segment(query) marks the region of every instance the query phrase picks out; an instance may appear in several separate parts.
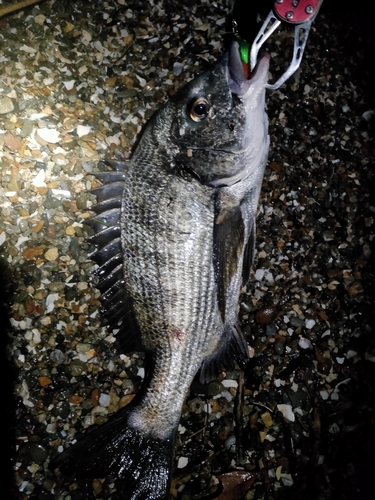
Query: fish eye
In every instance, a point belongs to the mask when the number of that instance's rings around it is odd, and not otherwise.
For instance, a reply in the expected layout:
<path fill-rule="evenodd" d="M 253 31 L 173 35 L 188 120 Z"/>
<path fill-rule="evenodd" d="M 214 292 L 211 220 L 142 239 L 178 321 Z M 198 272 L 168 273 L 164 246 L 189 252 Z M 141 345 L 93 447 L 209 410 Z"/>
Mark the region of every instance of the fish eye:
<path fill-rule="evenodd" d="M 195 122 L 199 122 L 205 119 L 209 112 L 210 108 L 209 102 L 204 98 L 203 97 L 199 97 L 193 101 L 190 107 L 189 114 L 190 118 Z"/>

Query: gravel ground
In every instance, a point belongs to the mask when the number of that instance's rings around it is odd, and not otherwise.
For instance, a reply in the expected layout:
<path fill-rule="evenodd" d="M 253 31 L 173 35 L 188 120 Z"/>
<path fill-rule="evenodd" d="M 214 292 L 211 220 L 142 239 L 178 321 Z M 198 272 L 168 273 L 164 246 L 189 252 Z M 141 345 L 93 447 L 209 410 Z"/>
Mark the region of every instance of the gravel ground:
<path fill-rule="evenodd" d="M 240 316 L 253 354 L 245 370 L 226 371 L 206 388 L 195 381 L 185 403 L 176 446 L 176 467 L 171 498 L 188 499 L 367 499 L 375 491 L 372 476 L 375 464 L 374 390 L 375 370 L 374 311 L 374 149 L 373 42 L 374 23 L 366 11 L 337 15 L 331 4 L 314 23 L 301 69 L 279 90 L 267 94 L 272 146 L 259 206 L 257 254 L 252 281 L 241 297 Z M 146 120 L 180 86 L 221 53 L 233 2 L 120 0 L 109 2 L 97 0 L 86 2 L 47 1 L 0 19 L 0 211 L 0 250 L 2 274 L 3 332 L 3 394 L 5 402 L 5 450 L 10 459 L 4 475 L 6 499 L 121 499 L 121 484 L 100 480 L 68 484 L 48 468 L 51 459 L 93 424 L 99 424 L 130 400 L 139 387 L 143 372 L 142 355 L 117 354 L 114 336 L 100 325 L 100 295 L 95 286 L 86 221 L 95 198 L 88 191 L 99 184 L 93 175 L 99 159 L 121 153 L 128 157 Z M 279 74 L 289 61 L 292 33 L 281 30 L 270 45 L 272 78 Z"/>

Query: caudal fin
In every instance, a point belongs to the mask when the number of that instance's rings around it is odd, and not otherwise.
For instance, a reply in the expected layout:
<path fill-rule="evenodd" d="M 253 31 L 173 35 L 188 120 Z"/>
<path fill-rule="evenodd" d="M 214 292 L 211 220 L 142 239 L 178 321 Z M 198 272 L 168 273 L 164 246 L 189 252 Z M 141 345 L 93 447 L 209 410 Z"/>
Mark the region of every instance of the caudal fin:
<path fill-rule="evenodd" d="M 144 434 L 128 425 L 128 411 L 125 407 L 107 422 L 66 450 L 54 460 L 51 466 L 60 470 L 64 475 L 79 478 L 100 478 L 111 477 L 121 479 L 121 484 L 124 489 L 124 496 L 130 500 L 167 500 L 169 491 L 173 458 L 174 436 L 169 439 L 163 440 Z"/>

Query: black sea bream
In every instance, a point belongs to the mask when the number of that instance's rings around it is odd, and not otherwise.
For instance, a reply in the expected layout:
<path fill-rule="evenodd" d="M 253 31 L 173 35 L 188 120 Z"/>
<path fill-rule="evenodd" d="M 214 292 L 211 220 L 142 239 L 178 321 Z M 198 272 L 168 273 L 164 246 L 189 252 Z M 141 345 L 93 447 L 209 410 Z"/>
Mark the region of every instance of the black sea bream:
<path fill-rule="evenodd" d="M 107 164 L 114 170 L 97 175 L 106 185 L 97 189 L 98 203 L 94 208 L 98 216 L 92 223 L 98 234 L 94 239 L 99 247 L 95 257 L 100 266 L 102 301 L 107 310 L 105 315 L 111 327 L 119 329 L 119 340 L 125 339 L 124 350 L 137 350 L 146 352 L 146 375 L 142 388 L 130 404 L 119 411 L 106 423 L 64 452 L 55 463 L 63 473 L 83 477 L 113 477 L 122 479 L 124 498 L 143 500 L 167 499 L 173 460 L 174 440 L 186 394 L 195 375 L 201 368 L 201 380 L 209 380 L 213 363 L 228 351 L 246 356 L 248 347 L 238 324 L 237 307 L 241 286 L 248 281 L 254 249 L 256 211 L 269 145 L 268 122 L 265 110 L 265 85 L 267 81 L 269 58 L 263 56 L 249 81 L 245 78 L 237 43 L 233 42 L 231 48 L 223 57 L 185 86 L 151 118 L 130 162 L 112 161 Z"/>

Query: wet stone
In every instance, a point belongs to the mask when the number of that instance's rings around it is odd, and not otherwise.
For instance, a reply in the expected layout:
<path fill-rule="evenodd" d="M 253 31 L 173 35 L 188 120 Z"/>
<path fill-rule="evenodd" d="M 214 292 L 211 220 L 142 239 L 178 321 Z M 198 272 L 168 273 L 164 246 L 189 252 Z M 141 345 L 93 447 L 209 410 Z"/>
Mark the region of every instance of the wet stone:
<path fill-rule="evenodd" d="M 74 287 L 65 287 L 65 297 L 67 301 L 72 301 L 79 297 L 79 292 L 76 287 L 72 286 Z"/>
<path fill-rule="evenodd" d="M 125 395 L 133 393 L 134 389 L 134 384 L 132 380 L 130 379 L 124 379 L 122 383 L 122 388 L 124 392 L 124 396 Z"/>
<path fill-rule="evenodd" d="M 265 332 L 267 336 L 274 336 L 277 332 L 277 327 L 274 323 L 270 323 L 272 324 L 267 325 L 265 329 Z"/>
<path fill-rule="evenodd" d="M 59 292 L 65 289 L 65 283 L 61 282 L 53 282 L 49 284 L 48 285 L 48 289 L 52 292 Z"/>
<path fill-rule="evenodd" d="M 59 417 L 62 419 L 64 419 L 68 417 L 70 413 L 70 405 L 68 401 L 59 401 L 54 407 L 51 412 L 54 417 Z"/>
<path fill-rule="evenodd" d="M 88 197 L 86 192 L 82 192 L 78 195 L 76 200 L 78 209 L 83 210 L 87 208 L 87 205 Z"/>
<path fill-rule="evenodd" d="M 11 99 L 8 97 L 4 97 L 0 99 L 0 114 L 5 114 L 13 111 L 14 109 L 14 105 L 12 99 Z"/>
<path fill-rule="evenodd" d="M 76 260 L 78 260 L 80 256 L 80 250 L 81 250 L 79 242 L 77 238 L 76 237 L 72 237 L 70 242 L 69 249 L 73 258 Z"/>
<path fill-rule="evenodd" d="M 79 376 L 86 372 L 86 363 L 83 362 L 79 360 L 73 360 L 69 366 L 70 371 L 72 376 Z"/>
<path fill-rule="evenodd" d="M 54 196 L 47 196 L 44 202 L 44 208 L 50 210 L 48 209 L 56 208 L 60 207 L 61 203 L 59 199 L 52 197 Z"/>
<path fill-rule="evenodd" d="M 290 324 L 291 326 L 296 328 L 301 327 L 304 325 L 304 320 L 301 318 L 294 316 L 293 315 L 290 319 Z"/>
<path fill-rule="evenodd" d="M 21 449 L 21 453 L 27 457 L 27 459 L 31 461 L 31 462 L 40 463 L 44 462 L 48 456 L 48 452 L 46 448 L 42 445 L 38 443 L 28 443 Z"/>
<path fill-rule="evenodd" d="M 270 306 L 265 306 L 257 310 L 255 314 L 255 319 L 258 324 L 269 324 L 277 317 L 278 311 L 277 307 L 272 305 L 268 305 Z"/>
<path fill-rule="evenodd" d="M 28 119 L 25 119 L 22 125 L 22 127 L 19 135 L 20 135 L 21 138 L 24 138 L 30 135 L 33 129 L 33 124 L 32 120 Z"/>
<path fill-rule="evenodd" d="M 10 130 L 14 130 L 16 127 L 15 128 L 15 123 L 11 122 L 13 121 L 8 120 L 4 120 L 4 129 L 10 131 Z"/>
<path fill-rule="evenodd" d="M 224 445 L 226 450 L 230 452 L 231 453 L 235 453 L 236 451 L 236 439 L 234 434 L 230 434 L 226 440 Z"/>
<path fill-rule="evenodd" d="M 50 357 L 52 361 L 58 364 L 62 364 L 66 362 L 66 357 L 60 349 L 55 349 L 55 350 L 51 352 Z"/>
<path fill-rule="evenodd" d="M 279 355 L 283 355 L 285 351 L 285 341 L 282 339 L 276 339 L 275 343 L 274 344 L 274 349 L 275 353 Z"/>
<path fill-rule="evenodd" d="M 207 395 L 209 398 L 213 398 L 213 397 L 218 395 L 222 393 L 225 389 L 223 385 L 220 382 L 214 381 L 210 383 L 207 388 Z"/>

